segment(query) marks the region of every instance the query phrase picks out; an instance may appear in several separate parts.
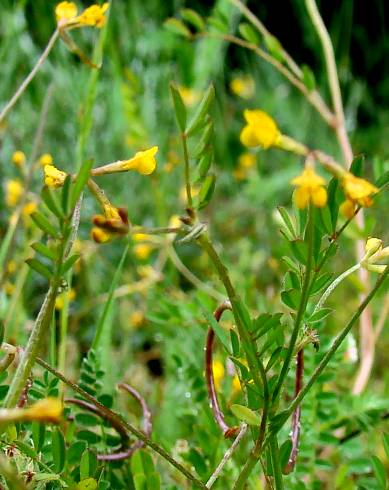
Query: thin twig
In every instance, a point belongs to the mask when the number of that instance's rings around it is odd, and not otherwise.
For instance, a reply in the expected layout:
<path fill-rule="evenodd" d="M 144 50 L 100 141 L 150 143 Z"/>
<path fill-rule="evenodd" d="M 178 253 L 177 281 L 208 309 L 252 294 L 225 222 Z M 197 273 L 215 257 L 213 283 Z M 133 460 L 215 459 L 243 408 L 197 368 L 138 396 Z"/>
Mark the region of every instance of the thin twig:
<path fill-rule="evenodd" d="M 197 289 L 205 291 L 208 295 L 220 302 L 225 302 L 225 296 L 207 284 L 203 282 L 188 269 L 183 263 L 177 254 L 173 246 L 169 246 L 168 251 L 168 255 L 171 261 L 178 271 L 190 282 L 194 285 Z"/>
<path fill-rule="evenodd" d="M 292 418 L 292 424 L 291 437 L 292 447 L 288 462 L 283 469 L 283 474 L 288 474 L 292 472 L 296 464 L 298 454 L 300 433 L 301 427 L 300 423 L 301 415 L 301 405 L 298 405 L 293 413 Z M 296 364 L 295 387 L 295 398 L 301 390 L 303 382 L 304 364 L 304 350 L 302 349 L 297 353 Z"/>
<path fill-rule="evenodd" d="M 205 374 L 208 394 L 212 411 L 216 422 L 222 431 L 225 438 L 235 437 L 240 427 L 230 427 L 225 421 L 224 415 L 220 408 L 216 391 L 213 369 L 213 350 L 215 335 L 214 331 L 210 326 L 207 335 L 205 350 Z M 227 310 L 231 311 L 232 307 L 230 301 L 225 301 L 217 308 L 213 314 L 216 321 L 219 322 L 222 315 Z"/>
<path fill-rule="evenodd" d="M 118 414 L 101 404 L 98 400 L 88 393 L 75 383 L 72 382 L 61 373 L 41 359 L 37 357 L 36 362 L 80 395 L 99 409 L 101 413 L 107 414 L 111 420 L 115 419 L 119 423 L 127 430 L 136 437 L 141 440 L 149 447 L 161 456 L 185 476 L 195 485 L 200 488 L 208 488 L 199 480 L 189 471 L 160 446 L 154 442 L 141 431 L 140 431 L 126 421 Z"/>
<path fill-rule="evenodd" d="M 336 63 L 333 47 L 329 34 L 318 10 L 316 5 L 315 0 L 305 0 L 307 10 L 321 42 L 325 61 L 328 79 L 333 106 L 336 117 L 336 124 L 335 129 L 337 136 L 344 158 L 346 167 L 350 165 L 353 159 L 353 154 L 352 150 L 345 126 L 345 119 Z"/>
<path fill-rule="evenodd" d="M 227 462 L 231 457 L 241 440 L 245 434 L 248 426 L 246 424 L 242 424 L 239 432 L 229 449 L 227 450 L 219 464 L 209 479 L 206 484 L 206 488 L 211 488 L 219 476 L 223 468 Z"/>
<path fill-rule="evenodd" d="M 55 43 L 57 39 L 59 34 L 58 27 L 53 33 L 45 49 L 41 55 L 37 62 L 29 74 L 22 83 L 10 100 L 3 109 L 0 114 L 0 124 L 18 100 L 41 67 L 47 58 Z"/>

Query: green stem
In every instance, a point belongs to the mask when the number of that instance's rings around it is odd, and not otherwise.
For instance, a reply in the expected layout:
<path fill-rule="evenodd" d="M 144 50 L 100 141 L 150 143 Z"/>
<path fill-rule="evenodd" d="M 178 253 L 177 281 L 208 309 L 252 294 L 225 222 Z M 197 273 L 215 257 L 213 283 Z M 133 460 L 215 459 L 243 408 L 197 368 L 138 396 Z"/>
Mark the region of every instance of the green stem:
<path fill-rule="evenodd" d="M 295 347 L 298 337 L 302 321 L 306 308 L 308 300 L 313 260 L 313 216 L 312 209 L 310 207 L 308 213 L 308 221 L 306 231 L 308 235 L 308 254 L 304 280 L 300 302 L 287 352 L 276 386 L 273 393 L 273 401 L 275 401 L 279 395 L 282 386 L 287 375 L 294 352 Z"/>
<path fill-rule="evenodd" d="M 320 310 L 328 298 L 334 290 L 343 280 L 361 267 L 360 263 L 357 263 L 352 267 L 347 270 L 337 277 L 329 286 L 323 294 L 314 309 L 313 314 Z"/>
<path fill-rule="evenodd" d="M 187 199 L 187 204 L 189 208 L 192 208 L 192 198 L 191 191 L 190 174 L 190 170 L 189 155 L 187 143 L 187 137 L 185 133 L 182 133 L 181 136 L 182 141 L 184 158 L 185 172 L 185 180 Z"/>
<path fill-rule="evenodd" d="M 322 359 L 310 378 L 298 395 L 289 406 L 286 411 L 287 413 L 291 414 L 294 410 L 301 402 L 330 361 L 343 341 L 372 299 L 384 282 L 389 272 L 389 267 L 387 267 L 384 273 L 381 274 L 374 287 L 366 297 L 343 330 L 338 335 L 333 342 L 332 346 Z"/>
<path fill-rule="evenodd" d="M 233 488 L 242 488 L 249 475 L 260 457 L 263 441 L 265 437 L 270 401 L 270 396 L 266 374 L 262 361 L 258 358 L 255 347 L 245 321 L 246 312 L 232 284 L 227 270 L 206 234 L 202 234 L 198 239 L 198 242 L 211 259 L 225 288 L 232 307 L 235 320 L 245 353 L 253 380 L 258 389 L 263 388 L 263 409 L 259 434 L 254 447 L 249 457 L 249 462 L 245 466 L 237 481 L 238 486 Z"/>
<path fill-rule="evenodd" d="M 284 486 L 283 487 L 283 482 L 282 471 L 279 456 L 279 450 L 278 443 L 276 434 L 270 437 L 270 449 L 273 471 L 273 475 L 275 486 L 275 490 L 283 490 Z"/>
<path fill-rule="evenodd" d="M 24 351 L 9 388 L 8 392 L 3 405 L 4 408 L 13 408 L 17 403 L 30 375 L 33 365 L 40 350 L 44 337 L 48 334 L 58 288 L 57 284 L 53 283 L 50 287 L 47 293 L 35 323 L 26 348 Z"/>
<path fill-rule="evenodd" d="M 100 413 L 104 414 L 108 420 L 113 421 L 124 428 L 146 444 L 149 447 L 161 456 L 185 476 L 195 485 L 200 488 L 207 488 L 206 485 L 199 480 L 160 446 L 147 437 L 144 432 L 137 429 L 127 422 L 118 414 L 114 412 L 102 404 L 95 398 L 84 390 L 79 386 L 71 381 L 58 371 L 52 367 L 40 358 L 36 358 L 36 362 L 80 395 L 85 399 L 97 407 Z"/>

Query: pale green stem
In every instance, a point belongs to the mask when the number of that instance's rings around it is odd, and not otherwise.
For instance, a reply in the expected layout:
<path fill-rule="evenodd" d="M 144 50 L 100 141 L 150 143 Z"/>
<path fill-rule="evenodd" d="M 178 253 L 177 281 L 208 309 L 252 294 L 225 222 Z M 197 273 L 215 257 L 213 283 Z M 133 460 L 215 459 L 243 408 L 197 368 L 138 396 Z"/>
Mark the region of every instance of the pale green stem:
<path fill-rule="evenodd" d="M 187 204 L 189 208 L 192 208 L 192 197 L 191 193 L 190 172 L 190 166 L 188 149 L 187 142 L 187 137 L 185 133 L 182 133 L 181 137 L 182 141 L 184 158 L 185 172 L 185 182 L 187 198 Z"/>
<path fill-rule="evenodd" d="M 342 150 L 346 166 L 350 165 L 353 159 L 353 154 L 345 126 L 345 119 L 337 69 L 333 46 L 328 32 L 322 19 L 319 11 L 314 0 L 305 0 L 307 10 L 321 42 L 325 61 L 329 85 L 334 109 L 337 121 L 335 128 L 339 144 Z"/>
<path fill-rule="evenodd" d="M 313 314 L 320 310 L 328 298 L 332 293 L 337 286 L 346 278 L 361 267 L 360 262 L 344 272 L 333 281 L 323 294 L 322 296 L 315 307 Z"/>
<path fill-rule="evenodd" d="M 47 58 L 53 47 L 58 37 L 59 33 L 57 28 L 52 35 L 44 51 L 33 68 L 29 74 L 3 109 L 0 114 L 0 123 L 2 122 L 12 108 L 16 103 L 35 76 Z"/>
<path fill-rule="evenodd" d="M 19 400 L 21 394 L 25 386 L 41 347 L 43 339 L 48 336 L 50 324 L 55 303 L 58 287 L 56 283 L 50 286 L 40 310 L 27 344 L 27 346 L 23 353 L 11 383 L 3 405 L 4 408 L 12 408 L 16 406 Z"/>

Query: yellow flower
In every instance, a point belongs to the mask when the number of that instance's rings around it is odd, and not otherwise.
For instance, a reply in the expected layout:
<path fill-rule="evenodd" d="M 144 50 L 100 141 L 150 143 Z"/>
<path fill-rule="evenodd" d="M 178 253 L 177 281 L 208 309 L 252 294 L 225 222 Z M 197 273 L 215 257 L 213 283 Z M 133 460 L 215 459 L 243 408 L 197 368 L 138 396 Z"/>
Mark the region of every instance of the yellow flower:
<path fill-rule="evenodd" d="M 91 26 L 95 27 L 100 28 L 104 26 L 106 21 L 105 13 L 109 7 L 109 3 L 107 2 L 100 6 L 96 4 L 89 7 L 83 11 L 77 19 L 80 25 Z"/>
<path fill-rule="evenodd" d="M 151 253 L 153 248 L 150 244 L 144 243 L 140 243 L 134 246 L 134 253 L 136 257 L 140 260 L 144 260 L 148 259 Z"/>
<path fill-rule="evenodd" d="M 294 198 L 296 206 L 300 209 L 304 209 L 310 202 L 317 207 L 325 207 L 327 200 L 327 194 L 326 190 L 323 186 L 325 185 L 325 181 L 321 176 L 317 175 L 312 167 L 307 166 L 300 176 L 294 178 L 291 183 L 297 187 L 294 193 Z"/>
<path fill-rule="evenodd" d="M 239 156 L 238 163 L 240 167 L 245 168 L 251 168 L 255 166 L 257 160 L 256 155 L 250 152 L 244 152 Z"/>
<path fill-rule="evenodd" d="M 145 151 L 141 151 L 136 153 L 134 157 L 128 160 L 123 162 L 122 170 L 135 170 L 144 175 L 149 175 L 155 170 L 156 166 L 156 161 L 155 156 L 158 150 L 158 146 L 155 146 Z"/>
<path fill-rule="evenodd" d="M 178 86 L 178 90 L 184 103 L 187 107 L 190 107 L 194 105 L 199 100 L 201 95 L 200 92 L 194 89 L 183 86 Z"/>
<path fill-rule="evenodd" d="M 17 179 L 11 179 L 6 182 L 5 189 L 5 199 L 7 206 L 12 207 L 16 206 L 20 199 L 23 193 L 23 187 L 21 182 Z"/>
<path fill-rule="evenodd" d="M 215 387 L 216 390 L 219 391 L 221 387 L 222 379 L 223 381 L 225 371 L 224 366 L 222 362 L 218 360 L 213 360 L 212 365 L 213 374 Z"/>
<path fill-rule="evenodd" d="M 233 94 L 245 99 L 251 98 L 254 94 L 255 87 L 253 78 L 250 76 L 246 76 L 242 77 L 238 77 L 233 79 L 230 83 L 230 89 Z"/>
<path fill-rule="evenodd" d="M 62 401 L 56 398 L 49 397 L 44 399 L 40 400 L 30 407 L 24 410 L 24 420 L 44 422 L 47 423 L 60 423 L 61 417 L 63 410 L 63 406 Z"/>
<path fill-rule="evenodd" d="M 57 23 L 65 23 L 70 20 L 72 20 L 77 16 L 77 12 L 78 10 L 76 4 L 72 2 L 64 1 L 58 4 L 55 8 L 55 12 Z"/>
<path fill-rule="evenodd" d="M 247 177 L 247 169 L 239 166 L 233 170 L 233 177 L 236 179 L 234 180 L 240 181 L 245 180 Z"/>
<path fill-rule="evenodd" d="M 63 29 L 66 28 L 73 28 L 85 26 L 90 26 L 100 28 L 104 26 L 106 21 L 105 13 L 110 5 L 107 2 L 100 6 L 96 4 L 92 5 L 86 9 L 77 17 L 78 10 L 76 4 L 72 2 L 65 1 L 58 4 L 55 9 L 56 19 L 59 27 Z"/>
<path fill-rule="evenodd" d="M 122 208 L 117 208 L 108 202 L 103 207 L 104 215 L 95 215 L 92 221 L 95 226 L 92 229 L 91 234 L 94 241 L 98 243 L 104 243 L 118 236 L 127 234 L 129 230 L 129 223 L 126 210 Z"/>
<path fill-rule="evenodd" d="M 379 189 L 370 183 L 366 180 L 355 176 L 349 172 L 345 172 L 342 178 L 342 185 L 347 199 L 360 206 L 365 207 L 370 207 L 373 203 L 371 196 L 377 193 Z"/>
<path fill-rule="evenodd" d="M 241 384 L 239 378 L 237 374 L 235 374 L 232 381 L 232 389 L 233 395 L 239 393 L 241 390 Z"/>
<path fill-rule="evenodd" d="M 67 176 L 68 175 L 64 172 L 56 168 L 55 166 L 51 165 L 46 165 L 44 168 L 44 180 L 45 184 L 49 187 L 58 188 L 62 186 Z"/>
<path fill-rule="evenodd" d="M 132 312 L 130 316 L 130 323 L 131 323 L 133 327 L 137 328 L 141 326 L 143 323 L 145 319 L 145 317 L 143 311 L 139 310 L 136 310 Z"/>
<path fill-rule="evenodd" d="M 36 202 L 32 201 L 25 204 L 22 211 L 24 217 L 28 217 L 29 216 L 36 211 L 37 207 L 38 206 Z"/>
<path fill-rule="evenodd" d="M 39 162 L 42 167 L 44 167 L 47 165 L 52 165 L 53 163 L 53 159 L 51 154 L 47 153 L 44 154 L 43 153 L 39 159 Z"/>
<path fill-rule="evenodd" d="M 247 124 L 241 131 L 240 138 L 242 144 L 248 147 L 255 147 L 260 146 L 265 149 L 278 144 L 281 138 L 281 134 L 274 120 L 267 114 L 263 111 L 259 110 L 245 110 L 244 114 Z"/>
<path fill-rule="evenodd" d="M 137 152 L 134 157 L 128 160 L 121 160 L 99 167 L 92 170 L 92 176 L 111 174 L 117 172 L 122 172 L 130 170 L 134 170 L 137 171 L 143 175 L 149 175 L 155 170 L 156 166 L 156 161 L 155 156 L 158 151 L 158 146 L 155 146 L 147 150 L 138 152 Z"/>
<path fill-rule="evenodd" d="M 12 162 L 16 165 L 20 167 L 24 165 L 26 160 L 26 156 L 25 156 L 24 152 L 20 151 L 15 151 L 12 156 Z"/>
<path fill-rule="evenodd" d="M 342 214 L 347 218 L 352 218 L 355 214 L 356 206 L 354 202 L 354 201 L 347 199 L 340 205 L 339 209 Z"/>
<path fill-rule="evenodd" d="M 76 297 L 76 293 L 74 289 L 72 288 L 67 291 L 65 291 L 60 294 L 56 297 L 55 306 L 56 310 L 62 310 L 65 304 L 65 300 L 67 299 L 68 303 L 72 302 L 75 298 Z"/>
<path fill-rule="evenodd" d="M 27 422 L 36 421 L 44 423 L 58 423 L 61 421 L 61 417 L 63 410 L 63 406 L 62 401 L 56 398 L 48 397 L 37 402 L 30 407 L 26 408 L 0 409 L 0 424 L 4 424 L 18 422 Z"/>

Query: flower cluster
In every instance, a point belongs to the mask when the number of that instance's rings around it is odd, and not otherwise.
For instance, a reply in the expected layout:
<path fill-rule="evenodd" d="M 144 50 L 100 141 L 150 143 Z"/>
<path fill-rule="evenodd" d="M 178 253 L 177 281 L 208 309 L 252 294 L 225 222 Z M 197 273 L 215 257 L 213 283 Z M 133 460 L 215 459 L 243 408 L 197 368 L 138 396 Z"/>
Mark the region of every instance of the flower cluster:
<path fill-rule="evenodd" d="M 58 27 L 61 29 L 66 29 L 86 26 L 90 26 L 98 28 L 102 28 L 106 22 L 106 18 L 105 14 L 110 4 L 106 3 L 100 6 L 96 4 L 90 6 L 78 15 L 78 10 L 76 4 L 72 2 L 64 1 L 56 5 L 55 12 Z"/>

